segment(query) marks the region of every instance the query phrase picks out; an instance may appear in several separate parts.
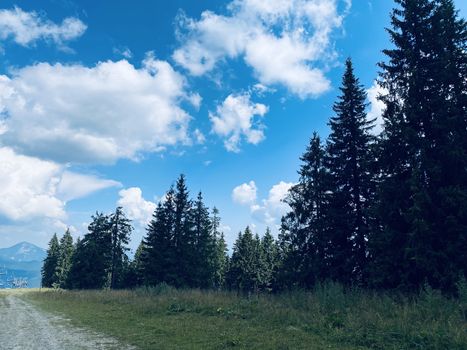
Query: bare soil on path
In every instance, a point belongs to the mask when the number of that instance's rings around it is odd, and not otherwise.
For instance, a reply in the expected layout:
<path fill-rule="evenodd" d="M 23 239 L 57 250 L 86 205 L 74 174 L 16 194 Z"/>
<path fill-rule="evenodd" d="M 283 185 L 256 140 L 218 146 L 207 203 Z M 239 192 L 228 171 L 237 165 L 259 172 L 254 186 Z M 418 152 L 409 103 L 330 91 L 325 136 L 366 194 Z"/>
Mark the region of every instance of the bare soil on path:
<path fill-rule="evenodd" d="M 38 309 L 33 305 L 25 301 L 14 293 L 8 294 L 0 297 L 0 350 L 60 350 L 89 349 L 136 349 L 120 343 L 115 339 L 84 329 L 73 326 L 70 321 L 64 318 L 46 313 Z"/>

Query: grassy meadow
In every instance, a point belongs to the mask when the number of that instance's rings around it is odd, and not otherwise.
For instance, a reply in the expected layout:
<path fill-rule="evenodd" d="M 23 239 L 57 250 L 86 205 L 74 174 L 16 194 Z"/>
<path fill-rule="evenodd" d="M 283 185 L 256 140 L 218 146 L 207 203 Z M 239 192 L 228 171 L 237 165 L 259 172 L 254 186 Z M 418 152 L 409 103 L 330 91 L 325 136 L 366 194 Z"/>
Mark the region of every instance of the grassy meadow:
<path fill-rule="evenodd" d="M 102 332 L 143 349 L 350 349 L 467 349 L 467 292 L 455 300 L 449 299 L 432 290 L 428 290 L 415 299 L 375 294 L 357 290 L 345 293 L 339 285 L 328 285 L 309 292 L 293 292 L 276 295 L 260 295 L 247 298 L 234 293 L 192 290 L 176 290 L 166 286 L 147 289 L 112 291 L 86 291 L 38 290 L 20 295 L 46 311 L 62 314 L 76 324 Z"/>

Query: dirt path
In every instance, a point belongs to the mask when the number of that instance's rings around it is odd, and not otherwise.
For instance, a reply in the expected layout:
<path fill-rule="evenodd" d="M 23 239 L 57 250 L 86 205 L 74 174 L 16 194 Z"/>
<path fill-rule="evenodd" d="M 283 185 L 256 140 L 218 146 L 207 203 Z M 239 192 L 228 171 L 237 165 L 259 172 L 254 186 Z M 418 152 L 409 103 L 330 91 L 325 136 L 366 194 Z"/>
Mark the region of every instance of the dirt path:
<path fill-rule="evenodd" d="M 32 305 L 14 295 L 7 295 L 0 298 L 0 350 L 33 350 L 45 350 L 104 349 L 135 349 L 121 344 L 114 339 L 86 330 L 71 325 L 70 322 L 63 318 L 42 312 Z"/>

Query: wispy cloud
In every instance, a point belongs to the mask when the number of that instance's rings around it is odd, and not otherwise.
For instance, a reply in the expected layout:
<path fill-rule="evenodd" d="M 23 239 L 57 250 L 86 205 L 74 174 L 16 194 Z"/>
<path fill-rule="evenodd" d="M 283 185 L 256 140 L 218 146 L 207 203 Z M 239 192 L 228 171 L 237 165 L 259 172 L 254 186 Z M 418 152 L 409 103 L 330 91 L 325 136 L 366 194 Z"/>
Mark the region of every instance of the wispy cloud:
<path fill-rule="evenodd" d="M 41 40 L 55 43 L 61 47 L 65 47 L 66 42 L 77 38 L 84 34 L 87 27 L 79 18 L 69 17 L 64 19 L 61 24 L 57 24 L 51 21 L 35 12 L 27 12 L 18 7 L 11 9 L 0 9 L 0 40 L 10 39 L 22 46 L 30 46 Z"/>

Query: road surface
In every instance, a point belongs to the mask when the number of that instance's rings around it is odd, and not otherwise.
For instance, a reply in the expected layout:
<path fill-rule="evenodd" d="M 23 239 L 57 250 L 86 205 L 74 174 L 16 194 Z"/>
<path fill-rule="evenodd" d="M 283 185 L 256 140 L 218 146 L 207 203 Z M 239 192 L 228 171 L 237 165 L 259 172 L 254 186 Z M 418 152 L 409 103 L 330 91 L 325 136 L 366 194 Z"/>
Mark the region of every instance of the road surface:
<path fill-rule="evenodd" d="M 89 349 L 136 349 L 134 348 L 120 344 L 117 340 L 80 328 L 71 325 L 69 321 L 63 318 L 43 312 L 38 309 L 34 306 L 13 294 L 8 294 L 4 296 L 0 296 L 0 350 L 60 350 Z"/>

